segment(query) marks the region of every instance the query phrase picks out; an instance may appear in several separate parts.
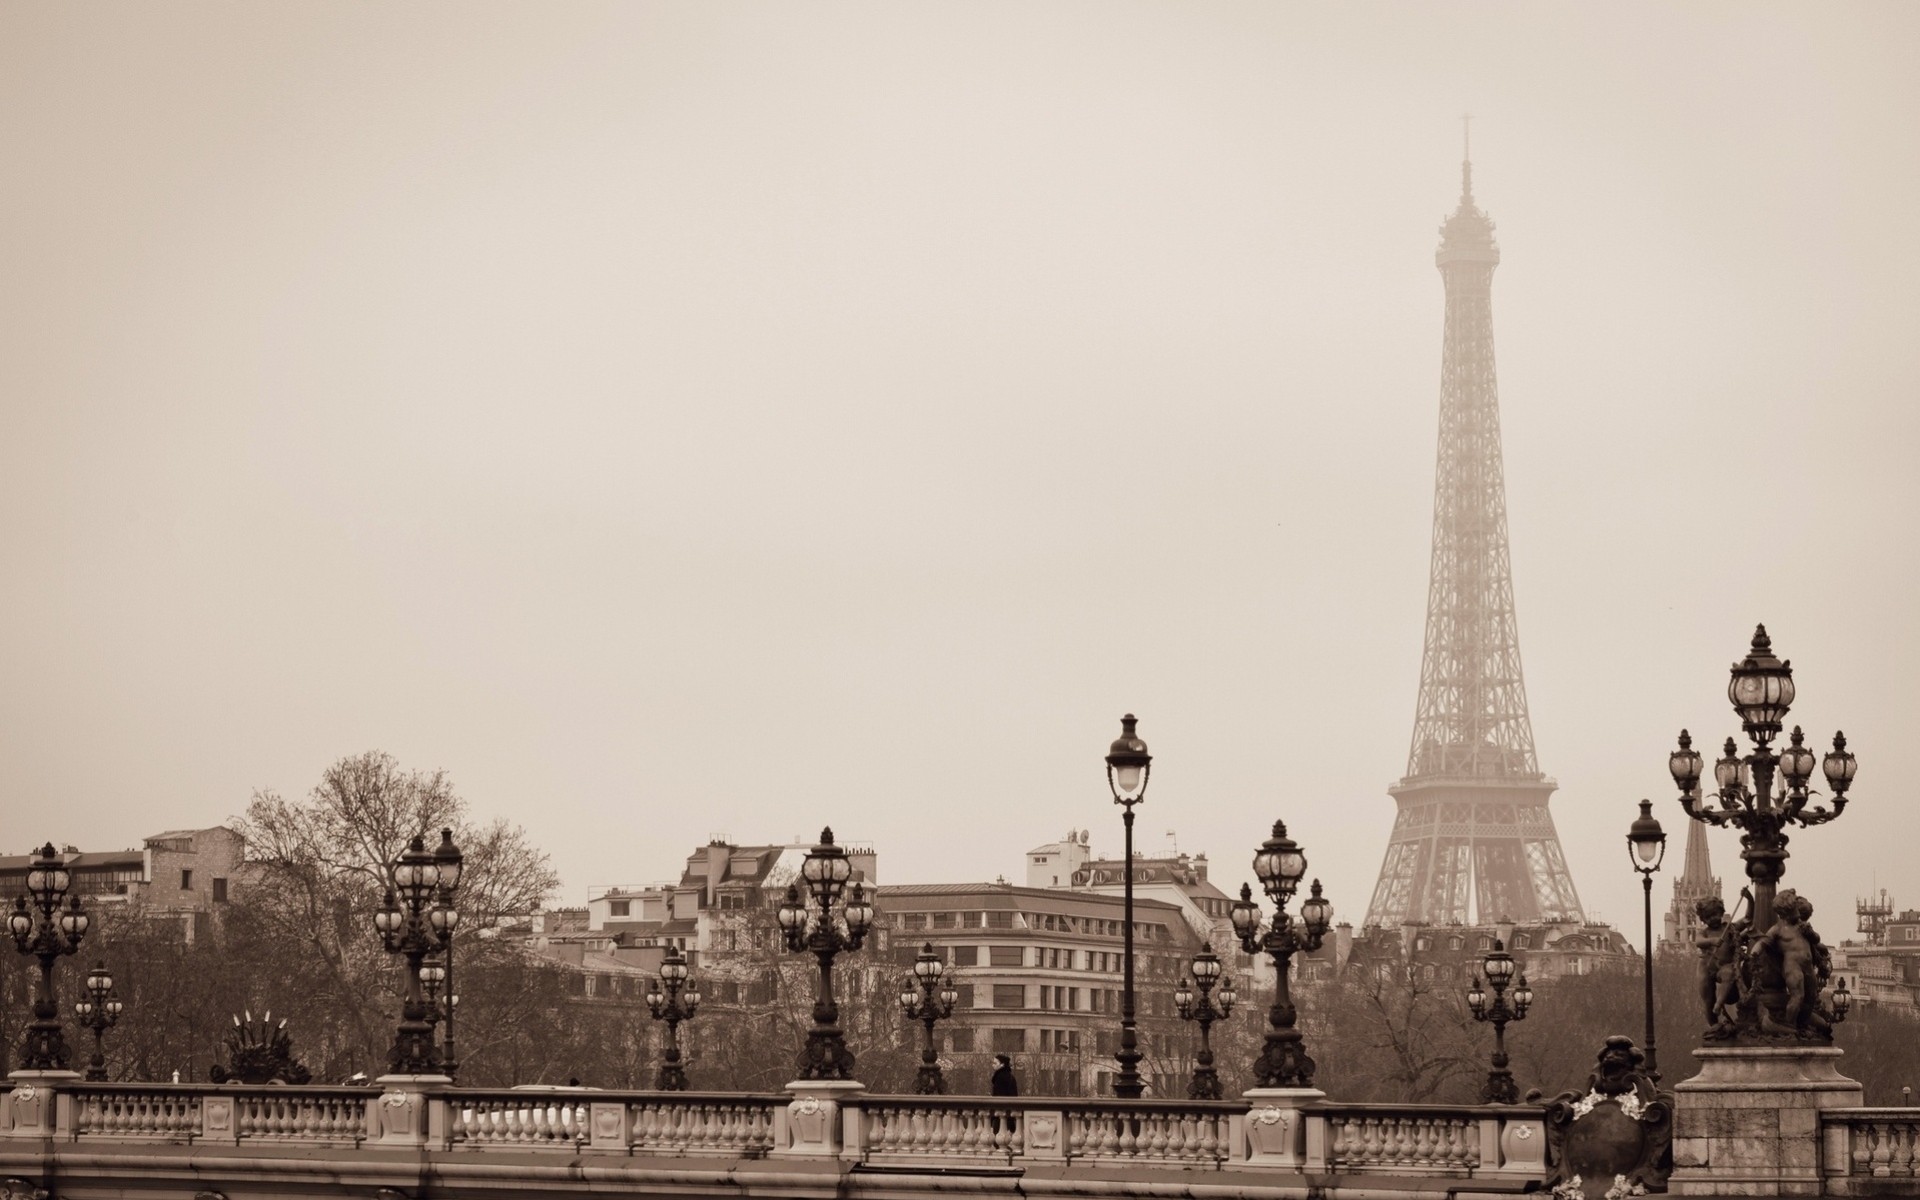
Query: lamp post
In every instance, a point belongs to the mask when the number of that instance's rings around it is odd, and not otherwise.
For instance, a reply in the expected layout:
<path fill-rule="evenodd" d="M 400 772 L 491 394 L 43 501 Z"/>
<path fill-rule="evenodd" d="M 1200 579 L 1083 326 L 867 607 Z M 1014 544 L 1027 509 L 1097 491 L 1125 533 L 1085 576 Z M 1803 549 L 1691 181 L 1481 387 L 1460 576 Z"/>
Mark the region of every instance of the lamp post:
<path fill-rule="evenodd" d="M 458 1063 L 455 1051 L 454 1021 L 458 998 L 455 992 L 454 963 L 454 935 L 457 918 L 456 914 L 445 928 L 442 950 L 444 969 L 445 1000 L 444 1007 L 436 1007 L 436 1013 L 442 1015 L 444 1022 L 441 1043 L 442 1071 L 451 1078 L 457 1077 Z M 464 868 L 463 855 L 453 842 L 450 828 L 443 828 L 441 841 L 434 854 L 439 880 L 448 897 L 448 908 L 451 913 L 451 896 L 459 884 Z"/>
<path fill-rule="evenodd" d="M 421 972 L 427 955 L 448 949 L 459 917 L 452 903 L 462 870 L 457 849 L 450 855 L 425 850 L 424 838 L 417 834 L 393 863 L 390 874 L 391 886 L 373 921 L 388 952 L 405 956 L 406 986 L 400 1022 L 389 1055 L 389 1072 L 399 1075 L 435 1075 L 444 1073 L 448 1062 L 434 1045 L 438 1003 L 430 1005 Z M 443 830 L 442 851 L 451 846 L 451 830 Z M 448 977 L 437 963 L 435 988 Z"/>
<path fill-rule="evenodd" d="M 663 960 L 659 975 L 646 995 L 646 1001 L 653 1019 L 666 1022 L 666 1036 L 661 1065 L 654 1085 L 660 1091 L 685 1091 L 688 1086 L 677 1035 L 677 1027 L 683 1021 L 693 1018 L 701 1000 L 697 979 L 693 977 L 685 958 L 677 947 L 672 947 Z"/>
<path fill-rule="evenodd" d="M 832 966 L 837 953 L 859 950 L 874 918 L 874 909 L 859 882 L 846 889 L 853 871 L 844 849 L 834 844 L 830 827 L 801 863 L 801 876 L 806 888 L 805 895 L 792 883 L 777 914 L 789 951 L 815 954 L 819 967 L 819 980 L 813 1012 L 813 1024 L 797 1063 L 802 1080 L 851 1080 L 855 1060 L 838 1025 L 839 1014 L 833 991 Z"/>
<path fill-rule="evenodd" d="M 115 1025 L 123 1010 L 123 1005 L 114 990 L 114 979 L 104 964 L 97 964 L 85 980 L 85 995 L 74 1005 L 80 1026 L 93 1031 L 94 1051 L 85 1076 L 88 1081 L 106 1081 L 108 1077 L 105 1061 L 103 1041 L 104 1032 Z"/>
<path fill-rule="evenodd" d="M 1650 1079 L 1657 1083 L 1660 1078 L 1655 1040 L 1652 922 L 1652 875 L 1659 870 L 1664 856 L 1666 836 L 1659 822 L 1652 814 L 1652 802 L 1643 798 L 1639 803 L 1640 815 L 1632 824 L 1627 836 L 1632 864 L 1643 880 L 1644 953 L 1645 1070 Z"/>
<path fill-rule="evenodd" d="M 67 896 L 72 874 L 49 842 L 29 864 L 26 876 L 27 895 L 17 897 L 7 925 L 20 953 L 37 958 L 39 967 L 38 988 L 33 1005 L 34 1019 L 26 1031 L 21 1058 L 22 1069 L 30 1071 L 66 1071 L 71 1055 L 64 1038 L 53 982 L 53 966 L 59 957 L 76 953 L 90 923 L 78 896 Z"/>
<path fill-rule="evenodd" d="M 1510 1005 L 1507 998 L 1507 989 L 1515 974 L 1516 964 L 1500 939 L 1495 939 L 1493 949 L 1482 962 L 1486 985 L 1476 975 L 1465 997 L 1475 1020 L 1492 1022 L 1495 1032 L 1495 1047 L 1488 1076 L 1482 1091 L 1482 1101 L 1491 1104 L 1512 1104 L 1518 1102 L 1519 1094 L 1509 1067 L 1510 1060 L 1504 1045 L 1504 1029 L 1509 1022 L 1524 1020 L 1534 996 L 1523 972 L 1519 975 Z M 1490 1005 L 1485 989 L 1488 984 L 1494 989 Z"/>
<path fill-rule="evenodd" d="M 1820 764 L 1831 795 L 1831 809 L 1810 804 L 1815 754 L 1805 747 L 1801 727 L 1793 727 L 1787 747 L 1773 748 L 1796 693 L 1790 663 L 1774 657 L 1764 625 L 1756 627 L 1747 657 L 1731 666 L 1728 696 L 1754 749 L 1742 756 L 1733 738 L 1726 739 L 1722 756 L 1714 765 L 1713 805 L 1704 804 L 1701 786 L 1702 756 L 1693 749 L 1689 732 L 1681 730 L 1678 747 L 1669 757 L 1669 770 L 1680 792 L 1680 803 L 1689 818 L 1709 824 L 1739 828 L 1746 872 L 1752 885 L 1753 907 L 1736 947 L 1741 960 L 1775 921 L 1776 884 L 1783 877 L 1789 826 L 1810 827 L 1836 819 L 1843 812 L 1858 765 L 1839 732 Z M 1762 997 L 1761 991 L 1798 991 L 1757 986 L 1726 1005 L 1716 1036 L 1750 1039 L 1802 1029 L 1824 1037 L 1812 995 L 1804 997 L 1794 1013 L 1780 997 Z M 1777 1021 L 1771 1009 L 1778 1009 L 1787 1022 Z"/>
<path fill-rule="evenodd" d="M 947 1088 L 939 1063 L 934 1038 L 935 1021 L 949 1018 L 959 996 L 951 978 L 944 975 L 944 964 L 929 942 L 924 944 L 902 986 L 898 999 L 907 1020 L 920 1022 L 923 1028 L 921 1065 L 917 1073 L 915 1090 L 917 1094 L 946 1094 Z"/>
<path fill-rule="evenodd" d="M 1310 898 L 1302 904 L 1298 925 L 1284 909 L 1305 873 L 1308 864 L 1302 848 L 1287 836 L 1284 821 L 1276 821 L 1271 835 L 1253 859 L 1255 872 L 1276 909 L 1270 926 L 1262 934 L 1260 909 L 1252 900 L 1250 886 L 1243 884 L 1240 897 L 1231 910 L 1232 922 L 1248 954 L 1264 951 L 1272 957 L 1276 973 L 1275 993 L 1263 1050 L 1254 1067 L 1258 1087 L 1266 1088 L 1311 1088 L 1315 1064 L 1305 1052 L 1296 1022 L 1297 1013 L 1291 997 L 1289 979 L 1290 960 L 1296 952 L 1318 950 L 1331 923 L 1332 905 L 1322 897 L 1319 880 L 1312 882 Z"/>
<path fill-rule="evenodd" d="M 1123 979 L 1120 1044 L 1116 1056 L 1119 1068 L 1114 1077 L 1113 1090 L 1118 1098 L 1139 1099 L 1145 1089 L 1137 1067 L 1143 1056 L 1137 1044 L 1134 985 L 1135 979 L 1133 866 L 1134 807 L 1143 801 L 1152 761 L 1145 742 L 1136 735 L 1137 718 L 1131 713 L 1122 716 L 1122 735 L 1111 743 L 1106 760 L 1108 782 L 1115 802 L 1123 807 L 1124 846 L 1123 859 Z"/>
<path fill-rule="evenodd" d="M 1206 942 L 1190 963 L 1190 975 L 1177 983 L 1174 997 L 1177 1013 L 1183 1019 L 1196 1022 L 1200 1032 L 1200 1046 L 1188 1090 L 1189 1099 L 1218 1100 L 1223 1095 L 1210 1044 L 1210 1027 L 1214 1021 L 1229 1016 L 1236 1000 L 1231 976 L 1223 976 L 1223 965 Z M 1214 991 L 1217 982 L 1219 989 L 1217 995 Z"/>

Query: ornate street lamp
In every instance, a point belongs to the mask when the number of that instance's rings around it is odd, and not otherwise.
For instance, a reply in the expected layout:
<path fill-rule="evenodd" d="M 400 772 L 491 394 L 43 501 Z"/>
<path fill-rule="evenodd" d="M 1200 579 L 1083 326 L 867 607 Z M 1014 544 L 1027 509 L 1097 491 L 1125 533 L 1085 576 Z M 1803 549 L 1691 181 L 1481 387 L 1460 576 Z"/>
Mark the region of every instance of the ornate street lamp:
<path fill-rule="evenodd" d="M 1210 1100 L 1222 1098 L 1221 1087 L 1210 1044 L 1210 1027 L 1214 1021 L 1229 1016 L 1237 999 L 1230 974 L 1223 977 L 1223 964 L 1211 950 L 1210 943 L 1205 943 L 1190 963 L 1190 976 L 1179 980 L 1174 996 L 1177 1013 L 1183 1019 L 1196 1022 L 1200 1032 L 1200 1046 L 1188 1090 L 1189 1099 Z"/>
<path fill-rule="evenodd" d="M 39 985 L 33 1005 L 34 1020 L 26 1031 L 21 1058 L 22 1069 L 32 1071 L 65 1071 L 71 1058 L 60 1020 L 53 982 L 53 966 L 59 957 L 76 953 L 90 923 L 78 896 L 67 897 L 72 875 L 50 842 L 29 865 L 26 877 L 27 895 L 17 897 L 7 924 L 20 953 L 37 958 L 40 970 Z"/>
<path fill-rule="evenodd" d="M 644 997 L 653 1018 L 666 1023 L 666 1036 L 662 1064 L 656 1076 L 655 1087 L 662 1091 L 684 1091 L 689 1087 L 676 1034 L 681 1021 L 693 1019 L 701 999 L 697 981 L 692 975 L 686 959 L 677 947 L 671 947 L 661 965 L 660 974 Z"/>
<path fill-rule="evenodd" d="M 1833 820 L 1843 813 L 1858 764 L 1840 732 L 1820 764 L 1831 795 L 1831 809 L 1811 804 L 1815 753 L 1806 747 L 1801 727 L 1793 727 L 1786 748 L 1772 748 L 1796 694 L 1790 664 L 1774 656 L 1764 626 L 1757 626 L 1748 655 L 1731 667 L 1728 696 L 1754 749 L 1742 757 L 1733 738 L 1728 738 L 1713 771 L 1717 788 L 1704 804 L 1701 786 L 1702 756 L 1693 749 L 1689 733 L 1683 729 L 1668 762 L 1684 810 L 1691 819 L 1741 830 L 1742 857 L 1752 886 L 1753 906 L 1736 948 L 1742 960 L 1776 920 L 1776 886 L 1784 874 L 1789 826 L 1809 827 Z M 1754 1039 L 1765 1033 L 1803 1032 L 1830 1037 L 1809 995 L 1784 1024 L 1761 1003 L 1762 988 L 1754 988 L 1726 1004 L 1716 1036 Z"/>
<path fill-rule="evenodd" d="M 907 1020 L 921 1022 L 923 1029 L 921 1065 L 916 1076 L 916 1094 L 946 1094 L 947 1088 L 938 1060 L 934 1037 L 935 1021 L 949 1018 L 958 997 L 957 989 L 944 972 L 944 964 L 929 942 L 924 944 L 901 988 L 898 999 Z"/>
<path fill-rule="evenodd" d="M 1651 887 L 1653 874 L 1659 870 L 1664 856 L 1666 836 L 1659 822 L 1652 814 L 1651 800 L 1639 801 L 1640 815 L 1632 824 L 1627 836 L 1632 864 L 1643 880 L 1644 931 L 1643 936 L 1644 962 L 1645 1072 L 1655 1083 L 1659 1081 L 1655 1040 Z"/>
<path fill-rule="evenodd" d="M 433 1075 L 446 1073 L 448 1062 L 435 1045 L 435 1029 L 439 1016 L 437 1000 L 430 1004 L 422 971 L 428 954 L 447 952 L 459 919 L 453 901 L 462 870 L 457 849 L 445 853 L 452 847 L 450 830 L 443 830 L 442 846 L 438 852 L 427 852 L 423 836 L 416 835 L 391 866 L 389 890 L 373 921 L 388 952 L 404 956 L 407 983 L 400 1021 L 389 1057 L 390 1073 L 404 1075 Z M 449 978 L 442 965 L 434 964 L 434 991 Z"/>
<path fill-rule="evenodd" d="M 1152 761 L 1145 742 L 1136 735 L 1137 718 L 1131 713 L 1122 716 L 1122 735 L 1111 743 L 1106 760 L 1108 782 L 1115 802 L 1123 807 L 1124 844 L 1123 863 L 1123 979 L 1120 1044 L 1116 1056 L 1118 1067 L 1112 1086 L 1117 1097 L 1139 1099 L 1145 1088 L 1137 1067 L 1143 1056 L 1137 1044 L 1134 985 L 1135 979 L 1133 864 L 1134 806 L 1143 801 Z"/>
<path fill-rule="evenodd" d="M 1492 1022 L 1495 1030 L 1495 1047 L 1491 1061 L 1492 1066 L 1482 1091 L 1482 1101 L 1491 1104 L 1513 1104 L 1518 1102 L 1519 1094 L 1509 1067 L 1510 1060 L 1504 1045 L 1504 1029 L 1509 1022 L 1523 1020 L 1532 1002 L 1533 994 L 1524 974 L 1519 974 L 1510 1005 L 1507 996 L 1508 984 L 1514 980 L 1516 964 L 1500 939 L 1495 939 L 1493 949 L 1482 962 L 1486 985 L 1476 975 L 1465 997 L 1475 1020 Z M 1494 989 L 1490 1005 L 1485 989 L 1488 984 Z"/>
<path fill-rule="evenodd" d="M 88 975 L 85 982 L 86 994 L 74 1005 L 80 1026 L 93 1031 L 94 1051 L 85 1076 L 88 1081 L 106 1081 L 108 1077 L 105 1061 L 103 1041 L 104 1032 L 115 1025 L 123 1010 L 123 1005 L 114 990 L 114 979 L 104 964 L 98 964 Z"/>
<path fill-rule="evenodd" d="M 1276 974 L 1275 991 L 1264 1048 L 1255 1065 L 1257 1085 L 1263 1088 L 1311 1088 L 1315 1064 L 1304 1051 L 1289 983 L 1290 960 L 1295 953 L 1318 950 L 1331 924 L 1332 905 L 1322 897 L 1320 881 L 1313 880 L 1309 899 L 1302 904 L 1298 925 L 1284 909 L 1306 871 L 1307 861 L 1302 848 L 1288 837 L 1283 821 L 1275 821 L 1273 832 L 1253 859 L 1255 872 L 1276 909 L 1270 927 L 1262 934 L 1260 908 L 1253 902 L 1250 886 L 1244 884 L 1230 915 L 1243 947 L 1250 954 L 1264 951 L 1272 957 Z"/>
<path fill-rule="evenodd" d="M 455 1051 L 454 1020 L 458 998 L 454 991 L 454 935 L 458 917 L 450 901 L 461 880 L 464 868 L 463 853 L 454 845 L 450 828 L 443 828 L 441 841 L 434 854 L 440 884 L 445 893 L 440 907 L 449 914 L 449 922 L 444 929 L 443 950 L 445 998 L 444 1005 L 436 1005 L 434 1014 L 445 1022 L 441 1038 L 442 1071 L 451 1078 L 457 1076 L 458 1063 Z"/>
<path fill-rule="evenodd" d="M 777 916 L 790 951 L 815 954 L 820 969 L 813 1014 L 813 1024 L 797 1063 L 801 1080 L 852 1080 L 855 1055 L 847 1048 L 838 1023 L 839 1012 L 833 994 L 832 965 L 837 953 L 859 950 L 874 918 L 874 909 L 859 882 L 846 889 L 853 870 L 844 849 L 834 844 L 830 827 L 801 863 L 801 876 L 807 890 L 803 896 L 798 885 L 790 884 Z"/>

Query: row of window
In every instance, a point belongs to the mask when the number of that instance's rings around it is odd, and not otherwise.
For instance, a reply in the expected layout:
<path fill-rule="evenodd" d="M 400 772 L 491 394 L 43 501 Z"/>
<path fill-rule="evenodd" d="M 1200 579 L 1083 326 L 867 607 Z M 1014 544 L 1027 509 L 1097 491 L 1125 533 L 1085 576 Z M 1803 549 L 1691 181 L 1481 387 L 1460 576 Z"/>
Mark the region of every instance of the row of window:
<path fill-rule="evenodd" d="M 906 912 L 891 914 L 895 926 L 901 930 L 939 929 L 1026 929 L 1119 938 L 1123 935 L 1124 921 L 1049 913 L 1015 913 L 1003 910 L 959 912 Z M 1172 930 L 1166 925 L 1134 922 L 1136 941 L 1163 942 L 1173 940 Z"/>
<path fill-rule="evenodd" d="M 1027 968 L 1061 970 L 1083 970 L 1097 973 L 1118 974 L 1124 970 L 1124 955 L 1117 951 L 1078 950 L 1068 947 L 1006 945 L 982 946 L 966 945 L 949 945 L 936 948 L 950 965 L 961 967 Z M 1136 970 L 1143 978 L 1165 978 L 1185 970 L 1185 960 L 1177 956 L 1136 954 Z"/>

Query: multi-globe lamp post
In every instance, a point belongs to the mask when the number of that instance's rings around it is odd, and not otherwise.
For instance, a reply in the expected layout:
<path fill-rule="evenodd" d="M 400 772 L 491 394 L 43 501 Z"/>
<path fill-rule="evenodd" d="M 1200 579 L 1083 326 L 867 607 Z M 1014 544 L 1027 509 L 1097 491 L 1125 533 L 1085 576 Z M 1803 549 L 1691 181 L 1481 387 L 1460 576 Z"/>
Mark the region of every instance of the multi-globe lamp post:
<path fill-rule="evenodd" d="M 946 1094 L 947 1086 L 939 1062 L 934 1036 L 936 1021 L 949 1018 L 958 999 L 958 991 L 931 943 L 925 943 L 916 958 L 909 975 L 903 982 L 898 999 L 906 1019 L 923 1025 L 921 1063 L 917 1073 L 915 1090 L 918 1095 Z"/>
<path fill-rule="evenodd" d="M 1707 824 L 1740 829 L 1743 858 L 1753 894 L 1752 916 L 1742 936 L 1750 942 L 1773 924 L 1777 885 L 1784 873 L 1789 826 L 1810 827 L 1836 819 L 1844 810 L 1858 766 L 1842 732 L 1835 732 L 1831 748 L 1818 763 L 1831 795 L 1831 808 L 1811 804 L 1816 753 L 1805 746 L 1801 727 L 1792 728 L 1787 747 L 1773 748 L 1796 694 L 1790 663 L 1774 656 L 1766 628 L 1757 626 L 1746 657 L 1731 666 L 1727 696 L 1754 748 L 1743 756 L 1730 736 L 1713 768 L 1716 790 L 1704 797 L 1701 789 L 1703 760 L 1685 729 L 1680 732 L 1677 749 L 1669 755 L 1669 767 L 1687 817 Z M 1744 995 L 1734 1007 L 1729 1033 L 1750 1036 L 1766 1032 L 1773 1019 L 1760 1006 L 1757 995 Z M 1844 1002 L 1837 1002 L 1834 1015 L 1844 1017 Z"/>
<path fill-rule="evenodd" d="M 74 1005 L 79 1024 L 93 1033 L 94 1049 L 85 1077 L 90 1081 L 104 1081 L 108 1079 L 104 1050 L 104 1032 L 116 1024 L 125 1006 L 115 992 L 115 980 L 104 963 L 95 966 L 86 977 L 84 996 Z"/>
<path fill-rule="evenodd" d="M 1273 831 L 1253 860 L 1254 870 L 1276 911 L 1263 932 L 1261 911 L 1245 883 L 1231 911 L 1232 923 L 1247 954 L 1269 953 L 1275 969 L 1275 996 L 1268 1015 L 1269 1028 L 1254 1071 L 1258 1088 L 1311 1088 L 1316 1063 L 1305 1053 L 1289 983 L 1290 960 L 1297 953 L 1318 951 L 1331 924 L 1332 906 L 1324 897 L 1318 879 L 1311 884 L 1310 897 L 1301 904 L 1298 922 L 1285 909 L 1306 872 L 1307 862 L 1303 849 L 1288 836 L 1283 821 L 1275 821 Z"/>
<path fill-rule="evenodd" d="M 437 999 L 430 1004 L 422 973 L 427 957 L 437 952 L 444 956 L 450 947 L 459 914 L 453 903 L 463 869 L 462 857 L 452 843 L 450 830 L 442 830 L 442 845 L 435 853 L 426 850 L 423 836 L 417 834 L 391 866 L 389 891 L 373 922 L 388 952 L 405 957 L 406 987 L 399 1026 L 389 1056 L 390 1072 L 400 1075 L 443 1075 L 449 1066 L 451 1045 L 444 1056 L 436 1045 L 435 1030 L 441 1016 Z M 436 985 L 447 982 L 447 976 L 438 973 Z M 446 969 L 435 963 L 437 973 Z"/>
<path fill-rule="evenodd" d="M 875 914 L 861 882 L 851 883 L 852 867 L 844 849 L 834 843 L 831 828 L 822 830 L 821 841 L 804 858 L 799 872 L 806 891 L 791 883 L 776 916 L 790 952 L 814 954 L 819 965 L 819 981 L 812 1013 L 813 1023 L 797 1064 L 802 1080 L 852 1080 L 854 1060 L 838 1024 L 839 1012 L 834 996 L 832 968 L 836 954 L 860 950 Z"/>
<path fill-rule="evenodd" d="M 1151 770 L 1151 758 L 1145 742 L 1136 735 L 1137 718 L 1130 713 L 1122 716 L 1122 734 L 1112 742 L 1105 760 L 1109 785 L 1115 803 L 1123 806 L 1123 977 L 1120 1042 L 1116 1055 L 1118 1068 L 1113 1081 L 1114 1094 L 1119 1098 L 1139 1099 L 1145 1086 L 1137 1067 L 1144 1056 L 1138 1048 L 1136 1027 L 1133 864 L 1134 807 L 1143 801 Z"/>
<path fill-rule="evenodd" d="M 1495 1047 L 1491 1059 L 1491 1068 L 1482 1090 L 1482 1101 L 1491 1104 L 1515 1104 L 1519 1099 L 1504 1041 L 1504 1029 L 1509 1022 L 1524 1020 L 1533 1000 L 1533 993 L 1522 971 L 1515 980 L 1517 964 L 1497 938 L 1482 964 L 1485 982 L 1479 977 L 1474 978 L 1465 997 L 1475 1020 L 1492 1023 L 1495 1033 Z M 1511 1004 L 1507 995 L 1509 984 L 1513 985 Z M 1493 989 L 1490 1002 L 1486 989 Z"/>
<path fill-rule="evenodd" d="M 1230 1015 L 1236 999 L 1231 975 L 1224 974 L 1224 965 L 1205 943 L 1191 961 L 1188 975 L 1178 981 L 1174 995 L 1175 1007 L 1180 1018 L 1197 1023 L 1200 1043 L 1188 1089 L 1188 1098 L 1198 1100 L 1217 1100 L 1223 1096 L 1210 1041 L 1210 1028 L 1213 1023 Z"/>
<path fill-rule="evenodd" d="M 1639 803 L 1640 815 L 1632 824 L 1627 835 L 1631 860 L 1643 883 L 1643 924 L 1644 1044 L 1646 1073 L 1655 1083 L 1659 1081 L 1654 1013 L 1654 971 L 1652 911 L 1652 876 L 1659 870 L 1664 857 L 1666 836 L 1658 820 L 1653 816 L 1651 801 L 1643 799 Z"/>
<path fill-rule="evenodd" d="M 30 861 L 26 875 L 27 895 L 17 897 L 7 923 L 19 953 L 38 959 L 39 971 L 38 987 L 32 1008 L 34 1019 L 25 1032 L 20 1066 L 27 1071 L 65 1071 L 69 1065 L 70 1051 L 65 1040 L 53 983 L 53 966 L 60 957 L 76 953 L 91 923 L 77 895 L 67 896 L 72 874 L 50 842 Z"/>
<path fill-rule="evenodd" d="M 662 1091 L 687 1091 L 688 1083 L 678 1039 L 678 1024 L 694 1017 L 701 1001 L 701 993 L 687 961 L 677 946 L 669 949 L 661 964 L 659 976 L 654 980 L 645 997 L 652 1018 L 665 1023 L 666 1032 L 661 1065 L 656 1075 L 655 1088 Z"/>

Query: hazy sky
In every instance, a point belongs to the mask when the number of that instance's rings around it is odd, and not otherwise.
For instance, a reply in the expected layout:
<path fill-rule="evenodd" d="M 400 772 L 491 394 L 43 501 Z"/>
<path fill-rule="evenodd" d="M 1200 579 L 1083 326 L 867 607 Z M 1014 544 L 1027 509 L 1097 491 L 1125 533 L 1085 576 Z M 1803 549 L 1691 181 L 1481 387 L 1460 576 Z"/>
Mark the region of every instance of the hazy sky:
<path fill-rule="evenodd" d="M 1099 759 L 1130 709 L 1157 758 L 1140 845 L 1207 852 L 1231 889 L 1275 816 L 1287 818 L 1343 917 L 1365 913 L 1412 727 L 1426 593 L 1442 306 L 1435 227 L 1459 194 L 1460 112 L 1472 111 L 1476 193 L 1500 226 L 1494 299 L 1519 626 L 1541 766 L 1561 783 L 1553 808 L 1587 909 L 1638 935 L 1639 891 L 1622 836 L 1645 794 L 1680 841 L 1665 756 L 1682 724 L 1712 746 L 1735 729 L 1724 674 L 1760 619 L 1796 667 L 1804 719 L 1822 746 L 1843 726 L 1862 760 L 1854 807 L 1840 823 L 1794 836 L 1788 880 L 1811 890 L 1831 939 L 1876 882 L 1917 906 L 1915 764 L 1920 432 L 1920 6 L 1892 5 L 1217 5 L 7 4 L 0 25 L 0 849 L 51 838 L 103 849 L 239 813 L 256 787 L 304 794 L 332 759 L 373 748 L 449 773 L 479 815 L 508 814 L 551 854 L 572 904 L 593 884 L 667 879 L 710 834 L 775 842 L 833 827 L 878 847 L 883 882 L 1020 878 L 1023 850 L 1082 826 L 1109 852 L 1121 832 Z M 1738 877 L 1731 837 L 1716 835 L 1716 866 Z"/>

